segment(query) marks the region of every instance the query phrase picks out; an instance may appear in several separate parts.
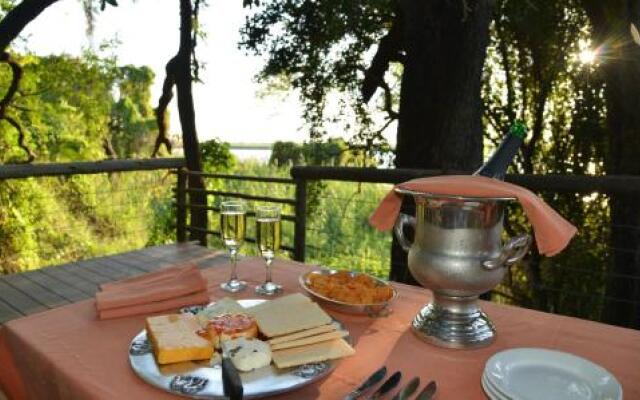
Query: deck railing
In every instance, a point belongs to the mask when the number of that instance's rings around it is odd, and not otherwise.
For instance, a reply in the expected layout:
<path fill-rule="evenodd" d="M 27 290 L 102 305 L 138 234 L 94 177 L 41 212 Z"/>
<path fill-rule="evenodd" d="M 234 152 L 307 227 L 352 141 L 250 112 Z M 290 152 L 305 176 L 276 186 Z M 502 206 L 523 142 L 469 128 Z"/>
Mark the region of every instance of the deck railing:
<path fill-rule="evenodd" d="M 20 186 L 11 182 L 29 182 L 25 178 L 58 180 L 56 188 L 78 179 L 73 189 L 82 192 L 84 183 L 77 175 L 94 174 L 102 175 L 106 185 L 118 174 L 169 171 L 175 175 L 174 198 L 177 241 L 187 241 L 204 234 L 214 237 L 220 234 L 216 226 L 219 200 L 225 198 L 240 198 L 252 202 L 278 203 L 283 206 L 284 229 L 287 233 L 283 248 L 295 260 L 349 268 L 365 268 L 369 260 L 389 266 L 370 273 L 389 272 L 391 279 L 407 281 L 406 254 L 391 249 L 391 235 L 372 236 L 366 239 L 378 244 L 376 251 L 363 255 L 347 254 L 349 249 L 365 239 L 359 232 L 372 231 L 366 225 L 366 216 L 353 214 L 353 210 L 371 209 L 380 201 L 382 193 L 394 184 L 418 177 L 432 176 L 456 172 L 452 171 L 334 167 L 292 167 L 290 178 L 229 175 L 186 171 L 184 159 L 152 159 L 148 160 L 115 160 L 94 162 L 0 166 L 0 185 L 5 185 L 15 192 Z M 558 311 L 586 318 L 612 320 L 602 317 L 609 310 L 619 310 L 624 315 L 633 315 L 621 324 L 638 328 L 640 324 L 640 251 L 634 238 L 631 246 L 616 246 L 610 239 L 614 237 L 640 237 L 640 225 L 634 220 L 612 223 L 608 214 L 612 200 L 621 197 L 640 203 L 640 176 L 512 175 L 508 175 L 506 180 L 547 195 L 573 197 L 580 202 L 596 193 L 600 205 L 598 218 L 584 221 L 596 221 L 603 226 L 579 226 L 581 232 L 572 249 L 548 261 L 533 252 L 521 267 L 513 269 L 505 283 L 493 293 L 493 300 L 506 301 L 554 312 Z M 118 203 L 127 199 L 127 194 L 148 191 L 150 185 L 157 188 L 174 186 L 165 173 L 153 175 L 153 179 L 132 182 L 135 187 L 121 188 L 93 186 L 88 194 L 94 203 L 110 202 L 113 214 L 130 205 Z M 341 223 L 354 225 L 351 237 L 335 237 L 343 231 L 329 229 L 318 215 L 329 205 L 340 212 Z M 211 213 L 207 224 L 198 226 L 191 223 L 191 212 L 203 209 Z M 347 195 L 331 192 L 332 182 L 346 182 L 357 190 Z M 189 175 L 201 175 L 207 183 L 205 189 L 189 188 Z M 248 193 L 232 182 L 260 184 L 262 188 Z M 380 185 L 374 195 L 362 195 L 359 189 L 362 185 Z M 571 257 L 590 254 L 591 265 L 580 265 Z M 72 254 L 67 257 L 47 259 L 48 263 L 64 262 L 83 255 Z M 192 195 L 205 193 L 207 204 L 191 202 Z M 90 225 L 118 231 L 101 220 L 90 220 Z M 624 270 L 612 267 L 622 259 L 630 263 Z M 43 210 L 50 213 L 46 221 L 56 224 L 55 210 Z M 73 226 L 48 227 L 62 232 L 76 230 Z M 71 210 L 76 214 L 91 215 L 91 208 Z M 326 259 L 335 254 L 336 266 Z M 149 218 L 141 209 L 140 215 L 131 217 Z M 163 204 L 171 204 L 170 198 L 165 198 Z M 318 183 L 329 186 L 318 189 Z M 557 307 L 575 310 L 566 312 Z M 247 241 L 256 240 L 250 234 Z M 76 192 L 65 192 L 66 197 Z M 137 232 L 123 233 L 133 235 Z"/>
<path fill-rule="evenodd" d="M 526 289 L 530 291 L 525 306 L 551 311 L 558 311 L 586 318 L 601 319 L 605 309 L 624 309 L 626 314 L 633 314 L 623 325 L 638 327 L 640 323 L 640 273 L 621 273 L 612 269 L 611 265 L 592 265 L 576 266 L 561 257 L 543 260 L 536 252 L 532 252 L 521 268 L 514 268 L 505 284 L 498 288 L 491 297 L 495 300 L 519 303 L 517 293 L 520 289 L 513 282 L 526 282 Z M 318 182 L 349 182 L 355 185 L 384 183 L 388 186 L 414 178 L 466 172 L 430 170 L 354 168 L 346 167 L 318 167 L 303 166 L 291 168 L 291 179 L 214 174 L 201 174 L 204 178 L 239 181 L 267 182 L 295 187 L 295 195 L 285 198 L 273 197 L 270 192 L 247 194 L 239 190 L 207 190 L 208 195 L 226 198 L 241 198 L 249 201 L 276 202 L 284 205 L 293 212 L 283 218 L 294 225 L 293 243 L 285 247 L 296 260 L 324 263 L 322 259 L 314 256 L 321 244 L 316 236 L 310 243 L 308 236 L 323 228 L 315 225 L 309 226 L 307 210 L 309 200 L 307 193 L 308 186 Z M 506 180 L 528 188 L 537 193 L 575 196 L 579 201 L 595 193 L 604 198 L 605 203 L 609 201 L 611 196 L 626 196 L 640 200 L 640 176 L 518 175 L 507 175 Z M 405 252 L 388 249 L 386 254 L 373 254 L 368 257 L 377 257 L 390 260 L 390 278 L 399 281 L 411 280 L 407 269 Z M 593 247 L 599 247 L 611 263 L 615 255 L 636 255 L 636 266 L 640 264 L 640 248 L 617 248 L 607 242 L 611 234 L 595 236 Z M 372 207 L 382 198 L 353 199 L 324 196 L 326 202 L 342 201 L 346 204 L 358 203 L 363 207 Z M 640 235 L 640 225 L 630 224 L 608 224 L 608 229 L 616 231 L 623 230 L 631 235 Z M 631 285 L 634 289 L 618 294 L 611 292 L 611 281 Z M 565 278 L 558 282 L 538 276 L 528 276 L 535 265 L 536 274 L 565 274 Z M 583 239 L 578 239 L 570 255 L 582 251 L 588 252 L 593 251 Z M 177 215 L 185 215 L 190 204 L 178 194 L 180 211 Z M 574 276 L 576 281 L 584 280 L 584 287 L 566 283 L 566 275 Z M 342 241 L 344 247 L 352 245 L 362 238 L 356 236 Z M 354 219 L 345 214 L 345 219 L 366 229 L 366 222 Z M 335 267 L 353 268 L 353 263 L 346 259 Z M 186 224 L 183 216 L 184 231 L 200 229 Z M 177 191 L 188 195 L 189 188 L 182 188 Z M 555 310 L 559 307 L 565 307 L 576 311 Z M 579 227 L 585 237 L 585 230 L 595 227 Z M 324 253 L 341 251 L 332 247 Z M 212 212 L 220 211 L 215 207 L 207 205 Z M 178 178 L 178 182 L 186 183 L 186 178 Z M 217 231 L 208 230 L 211 234 L 220 235 Z M 190 172 L 182 170 L 182 175 L 187 176 Z M 311 210 L 315 215 L 319 210 Z M 312 257 L 308 258 L 310 249 Z"/>
<path fill-rule="evenodd" d="M 9 273 L 109 254 L 114 252 L 138 249 L 146 245 L 175 241 L 175 234 L 157 222 L 159 213 L 167 219 L 175 220 L 170 189 L 175 176 L 166 171 L 181 169 L 185 164 L 183 157 L 133 160 L 109 160 L 93 162 L 50 163 L 34 164 L 0 165 L 0 273 Z"/>

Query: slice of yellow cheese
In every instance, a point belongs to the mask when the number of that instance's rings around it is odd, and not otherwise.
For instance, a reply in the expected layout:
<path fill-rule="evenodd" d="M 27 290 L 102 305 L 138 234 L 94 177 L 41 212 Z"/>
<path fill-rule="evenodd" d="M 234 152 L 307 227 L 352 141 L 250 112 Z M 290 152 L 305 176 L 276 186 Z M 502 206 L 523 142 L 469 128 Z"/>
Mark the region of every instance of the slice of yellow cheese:
<path fill-rule="evenodd" d="M 196 318 L 192 315 L 185 315 L 173 314 L 160 316 L 146 318 L 146 325 L 147 335 L 152 344 L 158 364 L 168 364 L 186 361 L 211 359 L 213 353 L 213 347 L 211 342 L 198 335 L 196 332 L 201 329 Z"/>

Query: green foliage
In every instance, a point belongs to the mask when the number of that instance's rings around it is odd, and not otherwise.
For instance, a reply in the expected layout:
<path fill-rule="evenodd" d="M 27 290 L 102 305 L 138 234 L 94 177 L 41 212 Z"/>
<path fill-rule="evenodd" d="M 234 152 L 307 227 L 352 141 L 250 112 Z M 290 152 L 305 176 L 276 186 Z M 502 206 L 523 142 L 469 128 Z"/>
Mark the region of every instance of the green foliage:
<path fill-rule="evenodd" d="M 0 182 L 0 273 L 23 271 L 115 252 L 136 249 L 151 243 L 162 243 L 175 240 L 175 230 L 170 231 L 175 217 L 167 216 L 173 212 L 165 209 L 157 210 L 159 204 L 165 204 L 171 193 L 172 181 L 165 178 L 163 171 L 103 175 L 79 175 L 71 177 L 49 178 L 33 178 Z M 163 221 L 161 214 L 167 217 Z"/>
<path fill-rule="evenodd" d="M 267 0 L 252 4 L 252 12 L 241 31 L 242 37 L 240 47 L 267 58 L 259 77 L 266 82 L 276 78 L 279 82 L 288 81 L 293 88 L 299 90 L 304 109 L 303 117 L 310 127 L 311 140 L 316 140 L 325 134 L 327 124 L 335 120 L 355 122 L 345 122 L 344 130 L 353 132 L 354 141 L 365 145 L 367 141 L 385 143 L 384 139 L 360 99 L 360 87 L 363 77 L 362 72 L 368 64 L 368 53 L 384 32 L 391 19 L 392 3 L 386 0 L 359 2 L 328 0 Z M 327 106 L 332 100 L 332 94 L 340 93 L 336 115 L 328 115 Z"/>
<path fill-rule="evenodd" d="M 150 88 L 154 79 L 154 72 L 146 66 L 139 67 L 128 65 L 117 69 L 114 84 L 117 90 L 119 97 L 112 106 L 110 116 L 109 127 L 111 142 L 116 153 L 121 158 L 129 158 L 151 153 L 154 141 L 153 134 L 157 127 L 153 109 L 151 105 L 151 97 Z"/>
<path fill-rule="evenodd" d="M 170 199 L 171 181 L 164 178 L 165 171 L 103 175 L 82 175 L 65 178 L 38 178 L 0 182 L 0 272 L 13 272 L 141 247 L 148 243 L 161 243 L 176 239 L 171 223 L 175 218 Z M 153 135 L 153 112 L 150 105 L 150 89 L 154 75 L 148 67 L 118 66 L 117 60 L 86 53 L 82 57 L 21 55 L 16 57 L 24 69 L 20 90 L 8 112 L 20 121 L 27 135 L 26 143 L 37 152 L 39 162 L 55 162 L 99 159 L 103 157 L 102 140 L 110 136 L 121 157 L 144 153 Z M 23 161 L 24 155 L 17 145 L 17 131 L 3 121 L 0 125 L 0 163 Z M 10 82 L 10 72 L 4 65 L 0 70 L 0 91 L 5 92 Z"/>
<path fill-rule="evenodd" d="M 374 149 L 352 145 L 340 138 L 330 138 L 322 141 L 318 140 L 310 141 L 299 144 L 294 142 L 280 141 L 275 142 L 273 146 L 269 162 L 274 165 L 279 166 L 309 165 L 320 166 L 374 166 L 380 164 L 380 157 L 391 151 L 387 145 L 384 150 L 380 147 Z"/>
<path fill-rule="evenodd" d="M 24 71 L 20 89 L 9 111 L 20 122 L 27 135 L 26 143 L 38 154 L 37 161 L 72 161 L 98 159 L 104 156 L 102 145 L 104 139 L 110 138 L 119 157 L 128 157 L 149 152 L 154 133 L 155 122 L 150 104 L 150 87 L 153 81 L 153 73 L 148 67 L 118 66 L 115 59 L 100 57 L 92 53 L 85 53 L 82 57 L 58 56 L 40 57 L 28 54 L 16 57 L 23 67 Z M 0 127 L 4 133 L 0 138 L 0 162 L 17 162 L 24 159 L 24 153 L 16 146 L 18 132 L 6 122 L 0 122 Z M 10 70 L 4 65 L 0 71 L 0 90 L 4 93 L 10 82 Z"/>
<path fill-rule="evenodd" d="M 204 170 L 211 172 L 227 172 L 233 169 L 236 164 L 236 160 L 231 152 L 229 143 L 223 142 L 217 139 L 213 139 L 200 143 L 200 151 Z"/>
<path fill-rule="evenodd" d="M 547 174 L 602 174 L 606 149 L 604 88 L 595 66 L 579 64 L 577 54 L 589 39 L 589 25 L 584 11 L 577 1 L 525 3 L 504 0 L 497 3 L 497 11 L 486 62 L 483 92 L 488 139 L 495 143 L 499 137 L 516 118 L 523 119 L 531 130 L 530 138 L 512 168 L 512 172 Z M 571 193 L 539 193 L 546 201 L 580 229 L 567 250 L 552 258 L 545 258 L 535 254 L 511 270 L 510 279 L 499 288 L 497 299 L 549 311 L 599 320 L 602 309 L 606 284 L 605 273 L 611 259 L 608 247 L 610 231 L 608 201 L 605 196 L 582 196 Z M 514 207 L 507 222 L 511 233 L 531 230 L 519 207 Z"/>
<path fill-rule="evenodd" d="M 273 145 L 270 158 L 269 163 L 276 166 L 281 167 L 299 165 L 303 163 L 303 159 L 302 146 L 294 142 L 286 141 L 276 141 Z"/>
<path fill-rule="evenodd" d="M 320 264 L 342 269 L 351 269 L 363 271 L 387 278 L 390 264 L 390 235 L 376 231 L 368 225 L 368 218 L 375 208 L 378 200 L 390 189 L 390 185 L 374 184 L 356 184 L 345 182 L 322 182 L 322 189 L 316 198 L 316 205 L 310 208 L 307 217 L 307 263 Z M 282 198 L 293 198 L 295 194 L 294 185 L 227 180 L 220 182 L 220 190 Z M 268 165 L 253 161 L 244 161 L 238 163 L 234 173 L 240 175 L 279 177 L 289 177 L 289 167 L 278 167 L 272 164 Z M 293 246 L 293 222 L 282 221 L 283 245 Z M 243 254 L 259 255 L 254 244 L 247 241 L 241 250 Z M 219 230 L 219 214 L 211 212 L 210 225 L 213 230 Z M 249 217 L 247 237 L 255 237 L 255 223 L 253 217 Z M 222 248 L 222 244 L 218 238 L 211 237 L 211 247 Z M 293 215 L 293 206 L 285 205 L 282 210 L 282 214 Z M 247 206 L 252 210 L 260 203 L 249 201 Z M 224 199 L 216 197 L 213 201 L 217 204 Z M 282 251 L 281 256 L 292 257 L 286 252 Z"/>

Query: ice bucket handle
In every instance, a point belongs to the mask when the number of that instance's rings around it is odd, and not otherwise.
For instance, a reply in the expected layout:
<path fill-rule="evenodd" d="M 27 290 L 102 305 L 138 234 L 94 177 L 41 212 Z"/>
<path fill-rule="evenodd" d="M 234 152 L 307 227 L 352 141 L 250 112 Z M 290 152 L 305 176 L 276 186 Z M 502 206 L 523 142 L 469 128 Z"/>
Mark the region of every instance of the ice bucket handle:
<path fill-rule="evenodd" d="M 482 264 L 485 269 L 492 270 L 502 267 L 509 267 L 522 259 L 529 249 L 532 241 L 531 236 L 527 234 L 523 234 L 510 239 L 507 244 L 503 248 L 501 253 L 498 257 L 484 261 Z"/>
<path fill-rule="evenodd" d="M 409 252 L 412 244 L 406 237 L 404 233 L 404 229 L 406 225 L 411 226 L 415 232 L 416 222 L 416 218 L 412 216 L 405 214 L 400 213 L 394 225 L 394 232 L 397 239 L 400 245 L 404 250 L 405 252 Z"/>

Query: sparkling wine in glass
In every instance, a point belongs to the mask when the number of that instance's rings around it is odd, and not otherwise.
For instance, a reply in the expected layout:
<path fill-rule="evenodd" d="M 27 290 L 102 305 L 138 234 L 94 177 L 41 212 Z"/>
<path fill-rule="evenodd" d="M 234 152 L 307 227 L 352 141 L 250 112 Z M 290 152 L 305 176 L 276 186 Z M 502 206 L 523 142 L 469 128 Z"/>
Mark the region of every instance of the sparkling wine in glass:
<path fill-rule="evenodd" d="M 256 209 L 256 232 L 258 249 L 265 260 L 266 264 L 266 279 L 264 283 L 256 287 L 256 293 L 264 295 L 273 295 L 282 291 L 282 286 L 273 282 L 271 274 L 271 267 L 276 254 L 280 247 L 281 237 L 281 227 L 280 208 L 277 206 L 261 206 Z"/>
<path fill-rule="evenodd" d="M 246 288 L 246 282 L 239 280 L 237 276 L 237 258 L 239 250 L 243 243 L 245 238 L 246 218 L 246 211 L 244 203 L 239 201 L 229 201 L 221 203 L 220 225 L 222 241 L 227 250 L 229 251 L 232 263 L 232 267 L 230 279 L 220 285 L 223 290 L 234 293 L 242 290 Z"/>

